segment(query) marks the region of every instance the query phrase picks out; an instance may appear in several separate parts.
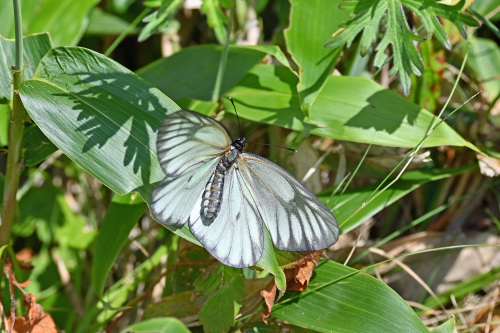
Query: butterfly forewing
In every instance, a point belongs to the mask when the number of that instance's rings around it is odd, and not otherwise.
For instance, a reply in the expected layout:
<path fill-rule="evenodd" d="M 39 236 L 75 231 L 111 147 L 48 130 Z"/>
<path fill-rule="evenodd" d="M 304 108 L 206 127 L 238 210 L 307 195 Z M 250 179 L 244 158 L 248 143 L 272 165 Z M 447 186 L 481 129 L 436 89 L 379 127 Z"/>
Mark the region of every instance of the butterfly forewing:
<path fill-rule="evenodd" d="M 184 225 L 190 215 L 190 209 L 202 195 L 205 186 L 213 172 L 222 154 L 229 149 L 231 139 L 223 126 L 213 119 L 191 111 L 181 110 L 167 117 L 159 128 L 157 142 L 157 152 L 160 165 L 166 174 L 166 178 L 152 191 L 151 210 L 156 219 L 166 225 L 173 225 L 180 226 Z"/>
<path fill-rule="evenodd" d="M 238 170 L 246 180 L 252 193 L 264 222 L 269 231 L 274 244 L 279 250 L 296 251 L 312 251 L 327 248 L 337 241 L 339 234 L 337 221 L 329 209 L 306 188 L 285 170 L 279 166 L 257 155 L 249 153 L 244 153 L 237 162 Z"/>
<path fill-rule="evenodd" d="M 229 149 L 231 142 L 231 138 L 223 126 L 218 122 L 210 118 L 192 111 L 183 110 L 166 117 L 159 129 L 157 140 L 157 154 L 160 165 L 167 176 L 177 176 L 194 165 L 203 163 L 214 158 L 219 158 L 221 154 Z"/>
<path fill-rule="evenodd" d="M 226 175 L 225 184 L 222 200 L 221 210 L 216 218 L 211 220 L 204 217 L 201 197 L 196 204 L 189 219 L 189 226 L 192 233 L 211 254 L 225 265 L 241 268 L 255 265 L 262 255 L 263 247 L 263 230 L 262 219 L 258 211 L 258 207 L 244 178 L 232 167 Z"/>

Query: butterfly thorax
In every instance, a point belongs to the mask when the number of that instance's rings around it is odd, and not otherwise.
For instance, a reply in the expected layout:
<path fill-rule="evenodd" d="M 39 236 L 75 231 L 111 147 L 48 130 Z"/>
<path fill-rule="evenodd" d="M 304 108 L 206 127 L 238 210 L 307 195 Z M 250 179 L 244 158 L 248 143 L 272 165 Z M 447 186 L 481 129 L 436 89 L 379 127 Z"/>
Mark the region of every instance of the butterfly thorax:
<path fill-rule="evenodd" d="M 220 211 L 221 206 L 225 175 L 237 159 L 241 154 L 246 142 L 246 138 L 237 138 L 232 143 L 229 151 L 224 154 L 219 161 L 215 170 L 207 184 L 203 196 L 203 215 L 208 219 L 215 219 Z"/>

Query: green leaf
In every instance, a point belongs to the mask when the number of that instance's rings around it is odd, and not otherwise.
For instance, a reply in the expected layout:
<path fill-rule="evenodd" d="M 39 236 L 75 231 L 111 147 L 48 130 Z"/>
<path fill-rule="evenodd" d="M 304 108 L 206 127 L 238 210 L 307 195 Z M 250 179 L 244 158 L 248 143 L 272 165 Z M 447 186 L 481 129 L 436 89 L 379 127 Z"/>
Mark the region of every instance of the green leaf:
<path fill-rule="evenodd" d="M 31 167 L 36 165 L 42 162 L 46 158 L 57 150 L 57 148 L 41 131 L 36 125 L 31 125 L 25 129 L 23 134 L 23 138 L 24 162 L 26 166 Z"/>
<path fill-rule="evenodd" d="M 48 34 L 38 34 L 40 35 L 26 36 L 23 39 L 24 62 L 26 67 L 24 69 L 24 79 L 27 80 L 32 77 L 40 61 L 44 56 L 52 47 L 51 41 Z M 0 36 L 0 54 L 2 54 L 0 61 L 0 83 L 0 103 L 8 103 L 12 98 L 12 68 L 15 64 L 15 41 L 6 39 Z"/>
<path fill-rule="evenodd" d="M 143 321 L 129 326 L 121 332 L 133 333 L 138 332 L 145 332 L 152 333 L 150 332 L 163 333 L 190 333 L 190 331 L 179 319 L 175 318 L 155 318 Z"/>
<path fill-rule="evenodd" d="M 278 262 L 275 251 L 279 251 L 274 248 L 268 229 L 264 228 L 265 234 L 264 246 L 262 255 L 256 266 L 260 267 L 264 270 L 269 272 L 274 275 L 275 279 L 275 284 L 280 290 L 285 291 L 286 289 L 286 277 Z"/>
<path fill-rule="evenodd" d="M 49 32 L 53 45 L 57 46 L 66 45 L 76 45 L 81 38 L 86 28 L 88 15 L 91 9 L 100 2 L 98 0 L 23 0 L 21 4 L 23 19 L 23 34 L 25 35 Z M 2 1 L 0 4 L 0 34 L 8 38 L 14 38 L 14 19 L 12 1 Z"/>
<path fill-rule="evenodd" d="M 427 328 L 404 300 L 388 286 L 379 280 L 338 263 L 330 261 L 321 260 L 315 271 L 307 290 L 301 293 L 287 292 L 284 297 L 279 303 L 274 305 L 271 315 L 294 325 L 321 332 L 382 332 L 428 332 Z"/>
<path fill-rule="evenodd" d="M 148 23 L 142 30 L 139 35 L 138 41 L 143 42 L 159 30 L 163 29 L 172 19 L 175 13 L 179 8 L 183 4 L 184 0 L 163 0 L 161 5 L 156 11 L 145 17 L 143 21 Z"/>
<path fill-rule="evenodd" d="M 364 203 L 377 187 L 379 185 L 369 185 L 346 190 L 343 195 L 339 198 L 340 193 L 332 197 L 328 196 L 319 196 L 330 208 L 336 203 L 333 211 L 339 223 L 342 233 L 346 233 L 352 230 L 383 209 L 411 192 L 425 183 L 442 179 L 446 179 L 473 169 L 478 168 L 474 165 L 469 165 L 464 167 L 445 169 L 441 170 L 435 169 L 424 171 L 409 171 L 403 174 L 399 180 L 389 188 L 364 207 L 347 221 L 346 220 Z"/>
<path fill-rule="evenodd" d="M 456 330 L 455 317 L 452 317 L 444 323 L 437 327 L 431 330 L 432 333 L 452 333 L 456 332 Z"/>
<path fill-rule="evenodd" d="M 208 25 L 214 29 L 216 36 L 220 44 L 225 44 L 227 36 L 226 27 L 225 25 L 229 22 L 229 18 L 226 16 L 220 6 L 227 8 L 232 8 L 232 3 L 227 1 L 221 0 L 206 0 L 202 2 L 201 10 L 207 15 L 207 21 Z"/>
<path fill-rule="evenodd" d="M 311 109 L 310 120 L 306 120 L 300 109 L 296 88 L 297 78 L 284 67 L 257 65 L 249 73 L 228 95 L 233 97 L 240 117 L 250 120 L 280 126 L 298 131 L 304 131 L 336 139 L 388 146 L 405 147 L 415 147 L 425 136 L 430 126 L 436 119 L 434 115 L 393 92 L 367 79 L 354 77 L 330 76 Z M 444 122 L 432 133 L 424 144 L 425 147 L 447 145 L 467 147 L 477 151 L 476 147 L 461 137 Z M 232 111 L 232 106 L 225 100 L 226 111 Z"/>
<path fill-rule="evenodd" d="M 331 73 L 340 54 L 341 49 L 333 50 L 325 48 L 324 45 L 331 37 L 331 32 L 337 30 L 341 22 L 348 19 L 350 12 L 339 8 L 341 0 L 292 0 L 291 5 L 290 24 L 288 29 L 285 30 L 285 39 L 288 50 L 299 67 L 300 79 L 298 87 L 300 101 L 302 110 L 307 114 L 326 80 Z"/>
<path fill-rule="evenodd" d="M 374 0 L 370 1 L 348 0 L 345 7 L 353 9 L 354 17 L 345 24 L 342 30 L 338 30 L 333 39 L 327 43 L 325 47 L 339 48 L 346 44 L 350 46 L 358 34 L 363 33 L 361 40 L 361 52 L 365 53 L 374 41 L 383 18 L 385 18 L 386 25 L 382 39 L 376 48 L 375 66 L 379 67 L 383 66 L 387 59 L 386 49 L 392 44 L 393 67 L 390 72 L 391 76 L 398 73 L 405 94 L 408 95 L 411 87 L 410 73 L 419 76 L 424 67 L 418 51 L 414 44 L 415 41 L 422 41 L 421 37 L 415 34 L 409 26 L 404 11 L 405 7 L 417 15 L 430 38 L 434 35 L 446 48 L 450 49 L 451 45 L 447 36 L 437 17 L 438 16 L 449 20 L 454 23 L 465 38 L 466 34 L 464 25 L 477 26 L 477 22 L 470 17 L 460 12 L 461 5 L 453 6 L 444 5 L 432 0 Z"/>
<path fill-rule="evenodd" d="M 158 60 L 138 70 L 136 73 L 169 95 L 167 96 L 176 101 L 180 99 L 187 98 L 211 101 L 212 93 L 217 74 L 217 67 L 213 64 L 218 64 L 220 60 L 222 48 L 216 45 L 201 45 L 187 48 L 169 57 Z M 239 46 L 230 46 L 226 68 L 221 88 L 221 94 L 223 94 L 237 84 L 247 73 L 253 66 L 262 61 L 267 53 L 251 47 Z"/>
<path fill-rule="evenodd" d="M 92 269 L 92 279 L 94 290 L 98 297 L 102 299 L 106 278 L 119 253 L 126 242 L 130 231 L 144 213 L 147 208 L 147 206 L 139 196 L 133 194 L 129 194 L 122 197 L 115 194 L 104 218 L 102 222 L 101 229 L 97 241 Z"/>
<path fill-rule="evenodd" d="M 28 113 L 47 137 L 69 157 L 118 194 L 123 194 L 137 189 L 147 199 L 156 183 L 165 177 L 158 164 L 156 153 L 156 131 L 166 114 L 171 113 L 179 109 L 172 101 L 139 77 L 105 56 L 83 48 L 63 48 L 52 49 L 41 62 L 34 77 L 30 80 L 25 82 L 20 91 L 21 99 Z"/>
<path fill-rule="evenodd" d="M 195 283 L 196 291 L 200 292 L 207 299 L 198 313 L 199 319 L 203 326 L 205 332 L 220 332 L 227 331 L 235 324 L 235 316 L 237 315 L 242 304 L 242 300 L 245 294 L 245 285 L 243 277 L 240 270 L 220 264 L 216 266 L 211 266 Z"/>
<path fill-rule="evenodd" d="M 500 48 L 496 42 L 490 39 L 477 38 L 473 38 L 470 44 L 469 65 L 473 68 L 478 79 L 481 81 L 487 95 L 488 102 L 494 102 L 500 95 L 500 80 L 497 79 L 500 75 Z"/>
<path fill-rule="evenodd" d="M 105 11 L 99 7 L 95 7 L 90 14 L 88 27 L 85 32 L 85 35 L 119 35 L 129 27 L 130 23 L 119 17 L 110 13 Z M 130 33 L 136 33 L 139 31 L 138 28 L 134 28 Z"/>

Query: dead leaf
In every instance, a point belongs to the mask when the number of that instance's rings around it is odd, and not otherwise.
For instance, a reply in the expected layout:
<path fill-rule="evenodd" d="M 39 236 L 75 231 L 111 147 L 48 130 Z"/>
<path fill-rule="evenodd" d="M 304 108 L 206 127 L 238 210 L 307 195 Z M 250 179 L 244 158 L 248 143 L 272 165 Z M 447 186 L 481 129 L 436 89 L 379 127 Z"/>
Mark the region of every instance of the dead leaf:
<path fill-rule="evenodd" d="M 36 303 L 36 296 L 32 294 L 25 294 L 24 304 L 28 306 L 28 317 L 16 317 L 14 321 L 14 327 L 11 333 L 57 333 L 58 330 L 51 316 L 43 312 L 42 306 Z M 10 316 L 7 320 L 7 326 L 9 327 L 11 323 L 11 319 Z"/>
<path fill-rule="evenodd" d="M 496 158 L 477 154 L 476 157 L 477 158 L 480 169 L 481 174 L 482 174 L 489 177 L 494 177 L 499 175 L 500 173 L 500 160 Z"/>
<path fill-rule="evenodd" d="M 312 276 L 313 271 L 321 257 L 323 250 L 311 252 L 307 255 L 283 267 L 287 283 L 286 290 L 291 290 L 302 291 L 306 289 Z M 269 283 L 265 289 L 261 291 L 261 295 L 264 299 L 266 306 L 262 313 L 262 320 L 267 324 L 267 318 L 270 316 L 276 295 L 277 287 L 274 280 Z"/>
<path fill-rule="evenodd" d="M 30 263 L 33 257 L 33 250 L 30 248 L 24 248 L 16 253 L 16 258 L 22 270 L 29 270 L 33 269 L 33 267 Z"/>
<path fill-rule="evenodd" d="M 262 318 L 263 322 L 267 325 L 268 324 L 267 319 L 270 316 L 272 308 L 273 307 L 276 294 L 277 287 L 273 279 L 268 285 L 265 289 L 261 291 L 261 295 L 264 299 L 266 306 L 262 313 Z"/>
<path fill-rule="evenodd" d="M 28 307 L 28 317 L 30 325 L 32 325 L 39 320 L 44 316 L 43 308 L 38 304 L 36 302 L 36 296 L 31 294 L 27 294 L 25 297 L 25 303 Z"/>

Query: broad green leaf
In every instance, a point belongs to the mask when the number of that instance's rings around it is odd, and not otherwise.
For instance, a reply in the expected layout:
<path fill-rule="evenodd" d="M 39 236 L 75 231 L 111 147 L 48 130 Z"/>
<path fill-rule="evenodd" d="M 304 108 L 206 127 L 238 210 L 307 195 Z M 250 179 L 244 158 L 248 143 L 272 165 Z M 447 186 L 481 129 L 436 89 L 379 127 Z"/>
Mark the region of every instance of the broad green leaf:
<path fill-rule="evenodd" d="M 222 47 L 215 45 L 201 45 L 187 48 L 169 57 L 158 60 L 138 70 L 137 74 L 150 82 L 170 97 L 174 101 L 185 98 L 196 99 L 210 101 L 217 73 L 217 64 L 219 64 Z M 247 73 L 252 67 L 258 63 L 265 57 L 266 53 L 259 50 L 255 50 L 251 47 L 239 46 L 230 46 L 229 51 L 228 58 L 224 77 L 221 88 L 221 95 L 236 85 Z"/>
<path fill-rule="evenodd" d="M 42 162 L 46 158 L 57 150 L 57 148 L 40 130 L 35 124 L 33 124 L 25 129 L 23 135 L 24 162 L 26 166 L 31 167 L 36 165 Z"/>
<path fill-rule="evenodd" d="M 339 139 L 380 145 L 411 148 L 416 146 L 424 137 L 436 118 L 433 114 L 392 91 L 384 88 L 370 80 L 362 78 L 339 76 L 331 76 L 311 110 L 311 122 L 318 126 L 312 133 Z M 457 146 L 464 146 L 477 151 L 476 147 L 464 139 L 445 123 L 441 123 L 424 143 L 424 147 L 431 147 L 444 145 Z"/>
<path fill-rule="evenodd" d="M 404 173 L 399 180 L 388 189 L 382 193 L 353 216 L 351 216 L 365 202 L 377 187 L 379 184 L 365 186 L 349 189 L 339 198 L 340 193 L 332 197 L 328 196 L 320 196 L 318 197 L 330 207 L 337 203 L 333 208 L 333 212 L 337 219 L 342 233 L 346 233 L 354 229 L 369 218 L 422 185 L 428 182 L 451 177 L 476 168 L 475 164 L 463 167 L 439 170 L 440 169 L 434 169 L 426 171 L 409 171 Z"/>
<path fill-rule="evenodd" d="M 427 32 L 429 38 L 434 35 L 446 48 L 450 49 L 451 45 L 447 36 L 437 17 L 446 18 L 456 25 L 462 35 L 466 38 L 466 33 L 464 25 L 477 26 L 477 22 L 470 17 L 460 12 L 461 4 L 454 6 L 443 5 L 433 0 L 378 0 L 370 1 L 350 0 L 343 6 L 347 9 L 353 9 L 354 18 L 350 20 L 334 35 L 333 39 L 326 44 L 327 47 L 338 48 L 345 44 L 349 47 L 359 33 L 363 32 L 361 39 L 361 52 L 364 53 L 371 47 L 383 18 L 386 25 L 382 39 L 376 47 L 375 66 L 380 67 L 386 63 L 387 58 L 386 49 L 392 44 L 393 62 L 390 75 L 399 74 L 404 93 L 408 95 L 411 87 L 410 72 L 419 76 L 424 67 L 418 51 L 415 45 L 415 41 L 422 41 L 421 37 L 414 33 L 407 23 L 405 8 L 413 11 L 420 21 Z"/>
<path fill-rule="evenodd" d="M 62 48 L 52 49 L 41 62 L 35 76 L 24 84 L 20 91 L 21 98 L 28 113 L 47 137 L 68 156 L 118 194 L 123 194 L 137 189 L 147 199 L 156 183 L 165 177 L 158 164 L 156 153 L 156 131 L 166 114 L 171 113 L 179 109 L 173 102 L 138 76 L 103 55 L 81 48 Z"/>
<path fill-rule="evenodd" d="M 98 7 L 94 7 L 90 13 L 88 27 L 85 32 L 85 35 L 118 35 L 120 34 L 129 27 L 130 23 L 119 17 L 110 13 L 105 11 Z M 138 28 L 134 28 L 130 33 L 136 33 L 139 31 Z"/>
<path fill-rule="evenodd" d="M 32 77 L 40 61 L 44 56 L 52 47 L 51 41 L 48 34 L 38 34 L 40 35 L 27 36 L 23 38 L 24 54 L 24 79 L 27 80 Z M 6 39 L 0 36 L 0 54 L 2 54 L 0 61 L 0 103 L 6 103 L 12 99 L 12 68 L 15 64 L 15 41 L 13 40 Z"/>
<path fill-rule="evenodd" d="M 474 70 L 478 78 L 482 83 L 487 94 L 488 101 L 492 102 L 500 96 L 500 80 L 498 79 L 500 75 L 500 48 L 497 42 L 490 39 L 478 38 L 473 38 L 470 43 L 469 64 Z"/>
<path fill-rule="evenodd" d="M 204 101 L 195 99 L 181 99 L 176 101 L 182 110 L 192 110 L 205 115 L 209 116 L 217 111 L 219 104 L 215 102 Z"/>
<path fill-rule="evenodd" d="M 119 253 L 126 242 L 130 231 L 147 209 L 146 205 L 138 195 L 134 194 L 129 194 L 122 197 L 115 194 L 104 218 L 102 222 L 101 229 L 98 235 L 93 264 L 92 269 L 92 279 L 94 290 L 98 297 L 102 298 L 106 278 Z"/>
<path fill-rule="evenodd" d="M 415 147 L 424 137 L 436 118 L 428 111 L 412 103 L 395 93 L 367 79 L 354 77 L 330 76 L 311 109 L 310 120 L 306 120 L 300 109 L 298 97 L 295 88 L 298 79 L 284 67 L 257 65 L 249 73 L 235 88 L 226 94 L 232 96 L 236 104 L 239 116 L 246 119 L 280 126 L 298 131 L 304 131 L 336 139 L 388 146 L 405 147 Z M 424 143 L 424 147 L 447 145 L 462 146 L 477 150 L 477 148 L 462 138 L 444 122 L 434 131 Z M 232 108 L 228 101 L 224 100 L 226 111 L 231 112 Z"/>
<path fill-rule="evenodd" d="M 358 273 L 355 269 L 331 261 L 321 260 L 313 275 L 307 290 L 301 293 L 289 292 L 273 307 L 271 315 L 294 325 L 319 332 L 368 332 L 372 333 L 401 332 L 428 332 L 428 330 L 409 306 L 398 294 L 385 284 L 377 279 L 362 273 Z"/>
<path fill-rule="evenodd" d="M 291 5 L 290 24 L 289 28 L 285 30 L 285 39 L 288 50 L 299 67 L 300 79 L 298 87 L 302 110 L 307 114 L 326 80 L 331 73 L 340 54 L 341 48 L 334 50 L 325 48 L 324 44 L 331 38 L 332 32 L 337 30 L 340 24 L 348 19 L 350 12 L 339 8 L 341 0 L 292 0 Z"/>
<path fill-rule="evenodd" d="M 226 25 L 229 21 L 229 19 L 224 13 L 221 7 L 229 8 L 233 7 L 230 1 L 228 6 L 228 0 L 206 0 L 202 2 L 201 10 L 207 15 L 207 21 L 208 25 L 214 29 L 215 35 L 218 39 L 219 43 L 224 44 L 226 43 L 227 34 L 226 29 Z"/>
<path fill-rule="evenodd" d="M 184 0 L 163 0 L 161 4 L 158 9 L 144 18 L 143 21 L 148 23 L 141 31 L 139 35 L 138 40 L 140 42 L 144 41 L 159 30 L 163 29 L 168 23 L 172 21 L 173 16 L 180 6 L 183 4 Z"/>
<path fill-rule="evenodd" d="M 207 299 L 200 310 L 198 314 L 200 322 L 203 326 L 205 332 L 219 332 L 228 331 L 230 327 L 234 326 L 235 318 L 241 307 L 243 298 L 245 294 L 245 283 L 240 270 L 220 264 L 216 266 L 211 266 L 195 283 L 195 287 L 196 291 L 201 293 L 198 297 L 203 297 Z"/>
<path fill-rule="evenodd" d="M 88 20 L 87 16 L 92 8 L 99 3 L 99 0 L 23 0 L 21 2 L 23 21 L 23 34 L 26 35 L 46 32 L 50 33 L 51 39 L 55 46 L 70 45 L 76 45 L 83 35 Z M 14 19 L 12 1 L 2 1 L 0 4 L 0 34 L 8 38 L 14 38 Z"/>
<path fill-rule="evenodd" d="M 152 333 L 150 332 L 161 333 L 190 333 L 190 331 L 179 319 L 171 317 L 172 318 L 165 317 L 163 318 L 155 318 L 143 321 L 129 326 L 121 332 L 126 333 L 145 332 Z"/>
<path fill-rule="evenodd" d="M 454 333 L 456 332 L 456 328 L 455 317 L 452 317 L 444 323 L 437 327 L 431 330 L 432 333 Z"/>

